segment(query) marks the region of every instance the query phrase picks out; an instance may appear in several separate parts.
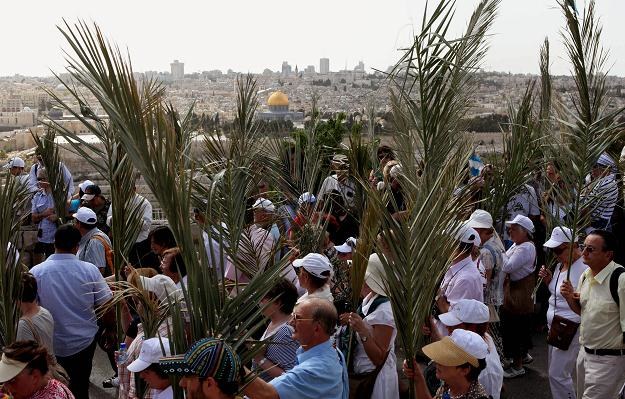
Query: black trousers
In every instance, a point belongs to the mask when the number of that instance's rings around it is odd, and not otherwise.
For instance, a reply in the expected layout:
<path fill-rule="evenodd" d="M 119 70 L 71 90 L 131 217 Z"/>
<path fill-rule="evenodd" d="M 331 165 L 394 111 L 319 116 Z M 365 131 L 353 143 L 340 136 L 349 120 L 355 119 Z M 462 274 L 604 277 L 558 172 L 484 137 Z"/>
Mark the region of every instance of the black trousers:
<path fill-rule="evenodd" d="M 89 399 L 89 390 L 90 378 L 92 367 L 92 363 L 96 346 L 96 338 L 92 342 L 88 347 L 73 355 L 66 357 L 57 356 L 57 361 L 66 371 L 70 379 L 69 388 L 75 397 L 77 399 Z"/>
<path fill-rule="evenodd" d="M 531 326 L 532 314 L 513 314 L 502 308 L 500 318 L 501 316 L 502 337 L 504 353 L 505 357 L 513 359 L 523 357 L 527 354 L 532 345 L 531 340 Z"/>

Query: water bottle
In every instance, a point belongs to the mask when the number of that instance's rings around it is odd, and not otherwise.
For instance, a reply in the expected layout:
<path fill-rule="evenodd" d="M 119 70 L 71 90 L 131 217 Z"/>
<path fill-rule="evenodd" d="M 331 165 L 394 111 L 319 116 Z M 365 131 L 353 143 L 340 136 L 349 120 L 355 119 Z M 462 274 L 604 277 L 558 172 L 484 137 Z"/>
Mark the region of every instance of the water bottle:
<path fill-rule="evenodd" d="M 126 345 L 125 343 L 120 343 L 117 360 L 117 365 L 121 365 L 127 362 L 128 356 Z"/>

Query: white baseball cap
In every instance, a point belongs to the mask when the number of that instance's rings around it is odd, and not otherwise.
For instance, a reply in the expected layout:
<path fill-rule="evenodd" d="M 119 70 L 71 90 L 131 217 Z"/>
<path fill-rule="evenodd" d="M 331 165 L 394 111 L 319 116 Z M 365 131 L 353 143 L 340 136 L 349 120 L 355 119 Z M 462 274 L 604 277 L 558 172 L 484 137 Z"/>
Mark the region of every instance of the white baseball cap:
<path fill-rule="evenodd" d="M 568 227 L 563 226 L 559 226 L 554 228 L 550 237 L 549 240 L 544 243 L 544 247 L 551 248 L 555 248 L 559 246 L 564 243 L 571 243 L 575 241 L 572 232 Z"/>
<path fill-rule="evenodd" d="M 93 185 L 95 184 L 90 180 L 84 180 L 79 186 L 80 190 L 84 192 L 88 186 Z"/>
<path fill-rule="evenodd" d="M 391 178 L 396 179 L 397 179 L 402 172 L 403 172 L 402 167 L 400 164 L 393 165 L 389 172 Z"/>
<path fill-rule="evenodd" d="M 275 207 L 273 203 L 269 200 L 264 198 L 258 198 L 255 202 L 252 208 L 255 210 L 260 209 L 264 210 L 265 211 L 273 213 L 275 211 Z"/>
<path fill-rule="evenodd" d="M 339 252 L 342 253 L 351 253 L 356 246 L 357 244 L 357 239 L 353 237 L 350 237 L 341 245 L 333 247 Z"/>
<path fill-rule="evenodd" d="M 298 268 L 303 267 L 307 272 L 316 277 L 321 278 L 327 278 L 331 276 L 331 264 L 329 259 L 325 255 L 317 253 L 310 253 L 300 259 L 293 260 L 293 267 Z"/>
<path fill-rule="evenodd" d="M 463 222 L 457 229 L 453 235 L 454 239 L 463 243 L 471 243 L 478 246 L 481 244 L 481 239 L 480 241 L 479 235 L 476 230 L 469 226 L 467 222 Z"/>
<path fill-rule="evenodd" d="M 25 167 L 25 163 L 23 159 L 19 157 L 15 157 L 11 159 L 10 159 L 7 164 L 4 165 L 5 168 L 9 168 L 9 169 L 14 167 L 23 168 Z"/>
<path fill-rule="evenodd" d="M 482 209 L 478 209 L 473 212 L 467 222 L 470 227 L 474 229 L 479 228 L 483 228 L 488 229 L 493 228 L 493 219 L 490 213 Z"/>
<path fill-rule="evenodd" d="M 162 302 L 167 300 L 168 296 L 177 295 L 179 290 L 174 281 L 169 277 L 162 274 L 158 274 L 152 277 L 140 276 L 141 283 L 144 289 L 155 294 L 157 296 L 158 300 Z"/>
<path fill-rule="evenodd" d="M 82 223 L 90 225 L 96 224 L 97 222 L 97 217 L 95 213 L 92 209 L 85 207 L 80 207 L 73 215 L 74 218 Z"/>
<path fill-rule="evenodd" d="M 151 338 L 146 340 L 142 343 L 140 352 L 138 358 L 127 366 L 128 370 L 134 373 L 137 373 L 143 371 L 153 364 L 159 364 L 160 358 L 164 357 L 171 356 L 169 340 L 166 338 Z M 162 347 L 160 346 L 162 341 Z"/>
<path fill-rule="evenodd" d="M 479 363 L 478 359 L 485 359 L 488 354 L 488 346 L 481 336 L 473 332 L 456 328 L 449 337 L 444 337 L 439 341 L 426 345 L 422 349 L 425 354 L 436 363 L 446 366 L 459 366 L 469 362 L 475 367 L 479 367 Z"/>
<path fill-rule="evenodd" d="M 309 192 L 305 192 L 300 196 L 298 200 L 298 204 L 301 205 L 304 203 L 308 203 L 312 204 L 316 202 L 316 197 L 312 194 Z"/>
<path fill-rule="evenodd" d="M 480 324 L 489 322 L 490 318 L 490 314 L 488 306 L 481 302 L 473 299 L 462 299 L 451 305 L 448 312 L 439 315 L 439 319 L 445 326 L 455 326 L 463 323 Z"/>
<path fill-rule="evenodd" d="M 534 225 L 532 221 L 527 217 L 522 215 L 518 215 L 511 221 L 506 221 L 505 224 L 508 225 L 516 224 L 519 225 L 524 228 L 528 231 L 530 232 L 534 232 Z"/>

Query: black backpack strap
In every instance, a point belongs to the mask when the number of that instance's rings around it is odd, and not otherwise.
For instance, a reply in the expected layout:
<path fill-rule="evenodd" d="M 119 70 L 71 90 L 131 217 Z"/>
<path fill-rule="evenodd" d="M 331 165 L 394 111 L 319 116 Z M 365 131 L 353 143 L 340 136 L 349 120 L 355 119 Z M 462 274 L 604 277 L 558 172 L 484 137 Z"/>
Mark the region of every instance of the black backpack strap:
<path fill-rule="evenodd" d="M 618 292 L 618 286 L 619 278 L 621 274 L 625 273 L 625 268 L 621 266 L 614 269 L 611 275 L 609 285 L 611 295 L 616 304 L 620 306 Z"/>
<path fill-rule="evenodd" d="M 367 314 L 367 315 L 364 314 L 362 310 L 362 303 L 359 307 L 357 311 L 358 313 L 363 319 L 368 315 L 377 309 L 380 305 L 389 301 L 388 297 L 382 296 L 378 296 L 378 297 L 374 299 L 374 300 L 369 307 Z"/>

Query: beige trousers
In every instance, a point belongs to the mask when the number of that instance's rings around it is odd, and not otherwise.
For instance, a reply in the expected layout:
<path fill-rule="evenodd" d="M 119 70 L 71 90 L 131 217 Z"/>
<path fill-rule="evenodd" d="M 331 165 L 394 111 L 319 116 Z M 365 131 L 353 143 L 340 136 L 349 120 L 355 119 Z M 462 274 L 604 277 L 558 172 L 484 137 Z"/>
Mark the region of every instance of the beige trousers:
<path fill-rule="evenodd" d="M 582 346 L 577 359 L 577 397 L 581 399 L 614 399 L 618 397 L 619 392 L 625 382 L 625 356 L 599 356 L 586 353 Z"/>

